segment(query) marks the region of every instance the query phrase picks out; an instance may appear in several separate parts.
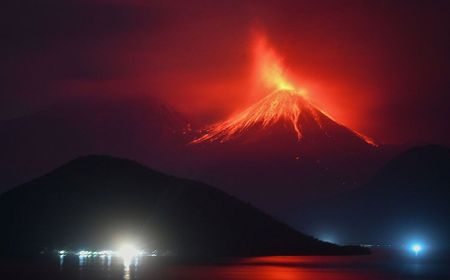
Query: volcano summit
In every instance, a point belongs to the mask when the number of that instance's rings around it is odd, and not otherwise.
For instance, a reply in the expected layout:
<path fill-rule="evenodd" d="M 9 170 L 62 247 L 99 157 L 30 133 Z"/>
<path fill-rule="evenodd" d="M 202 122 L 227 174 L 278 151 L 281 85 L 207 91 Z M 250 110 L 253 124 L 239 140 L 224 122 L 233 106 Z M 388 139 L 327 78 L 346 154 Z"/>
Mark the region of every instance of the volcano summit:
<path fill-rule="evenodd" d="M 193 143 L 210 142 L 224 142 L 237 139 L 249 133 L 253 133 L 264 134 L 269 128 L 278 126 L 280 125 L 294 133 L 290 136 L 295 136 L 299 143 L 303 138 L 312 135 L 333 138 L 337 138 L 336 131 L 343 130 L 370 145 L 376 146 L 375 142 L 371 139 L 359 133 L 340 124 L 327 115 L 322 111 L 314 106 L 307 100 L 303 91 L 299 91 L 287 89 L 281 89 L 273 92 L 255 104 L 251 106 L 239 114 L 223 122 L 218 123 L 206 129 L 204 135 L 194 140 Z"/>

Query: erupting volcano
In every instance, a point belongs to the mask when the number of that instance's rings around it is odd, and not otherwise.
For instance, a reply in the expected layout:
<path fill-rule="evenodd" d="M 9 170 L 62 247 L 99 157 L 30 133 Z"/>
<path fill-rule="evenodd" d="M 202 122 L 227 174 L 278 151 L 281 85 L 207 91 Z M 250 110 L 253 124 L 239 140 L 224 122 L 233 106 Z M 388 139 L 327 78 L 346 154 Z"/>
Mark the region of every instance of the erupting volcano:
<path fill-rule="evenodd" d="M 225 142 L 237 138 L 250 130 L 257 129 L 268 129 L 277 124 L 282 124 L 286 129 L 291 129 L 298 141 L 301 141 L 304 136 L 309 134 L 317 134 L 317 131 L 313 133 L 310 130 L 320 130 L 321 134 L 328 137 L 333 137 L 332 133 L 326 128 L 333 123 L 347 130 L 367 143 L 372 145 L 376 145 L 373 140 L 338 123 L 328 116 L 322 111 L 311 104 L 304 96 L 301 91 L 281 89 L 270 94 L 255 104 L 251 106 L 239 114 L 223 122 L 218 123 L 208 128 L 204 135 L 194 140 L 193 143 L 210 142 Z"/>
<path fill-rule="evenodd" d="M 221 143 L 239 138 L 251 131 L 266 130 L 279 125 L 292 131 L 292 136 L 296 137 L 298 142 L 310 135 L 320 135 L 332 138 L 337 138 L 336 131 L 346 130 L 346 134 L 350 134 L 371 145 L 376 146 L 375 142 L 371 139 L 341 124 L 316 107 L 310 102 L 305 89 L 298 89 L 283 70 L 281 61 L 273 50 L 269 49 L 265 42 L 257 44 L 256 52 L 257 58 L 256 69 L 260 84 L 271 92 L 261 100 L 240 113 L 222 122 L 217 123 L 206 129 L 203 135 L 192 141 L 192 143 L 213 142 L 219 142 Z"/>
<path fill-rule="evenodd" d="M 278 200 L 289 201 L 288 205 L 325 193 L 336 193 L 345 189 L 351 189 L 366 179 L 378 165 L 383 156 L 382 151 L 373 140 L 345 126 L 331 117 L 320 108 L 314 97 L 314 92 L 308 89 L 306 81 L 299 79 L 287 71 L 278 55 L 263 41 L 256 44 L 254 72 L 252 78 L 255 83 L 248 91 L 262 96 L 259 100 L 227 119 L 205 128 L 191 143 L 193 162 L 203 170 L 199 179 L 224 188 L 270 211 L 275 211 L 272 207 L 272 202 Z M 259 196 L 255 198 L 253 191 L 247 186 L 258 186 Z"/>

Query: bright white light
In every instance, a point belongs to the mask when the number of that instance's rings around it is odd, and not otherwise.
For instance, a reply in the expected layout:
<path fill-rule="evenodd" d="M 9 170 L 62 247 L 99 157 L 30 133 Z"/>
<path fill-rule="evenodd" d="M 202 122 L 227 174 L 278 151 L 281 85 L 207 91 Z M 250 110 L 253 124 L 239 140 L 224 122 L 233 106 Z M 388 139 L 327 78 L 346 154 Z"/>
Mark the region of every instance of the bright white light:
<path fill-rule="evenodd" d="M 58 254 L 61 255 L 65 255 L 66 253 L 66 251 L 65 250 L 62 250 L 58 251 Z"/>
<path fill-rule="evenodd" d="M 125 259 L 131 259 L 134 257 L 138 256 L 140 252 L 137 249 L 133 244 L 125 244 L 121 246 L 117 253 L 119 256 Z"/>
<path fill-rule="evenodd" d="M 413 244 L 411 248 L 411 250 L 417 255 L 421 250 L 422 252 L 422 246 L 419 244 Z"/>

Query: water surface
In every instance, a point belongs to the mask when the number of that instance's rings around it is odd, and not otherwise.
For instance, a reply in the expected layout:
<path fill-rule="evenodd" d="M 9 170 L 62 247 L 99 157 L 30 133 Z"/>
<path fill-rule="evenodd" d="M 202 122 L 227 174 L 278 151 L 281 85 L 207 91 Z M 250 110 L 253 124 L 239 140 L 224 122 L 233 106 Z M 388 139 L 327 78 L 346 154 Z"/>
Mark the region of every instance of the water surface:
<path fill-rule="evenodd" d="M 200 280 L 245 280 L 249 279 L 268 280 L 276 279 L 281 280 L 307 279 L 320 280 L 342 280 L 365 279 L 371 280 L 390 279 L 450 279 L 449 260 L 445 255 L 430 255 L 416 256 L 389 251 L 380 251 L 368 256 L 295 256 L 279 256 L 231 259 L 224 259 L 198 263 L 155 257 L 143 257 L 130 260 L 125 260 L 115 257 L 81 257 L 75 256 L 57 257 L 43 257 L 31 259 L 2 259 L 0 267 L 0 279 L 112 279 L 129 280 L 133 279 Z"/>

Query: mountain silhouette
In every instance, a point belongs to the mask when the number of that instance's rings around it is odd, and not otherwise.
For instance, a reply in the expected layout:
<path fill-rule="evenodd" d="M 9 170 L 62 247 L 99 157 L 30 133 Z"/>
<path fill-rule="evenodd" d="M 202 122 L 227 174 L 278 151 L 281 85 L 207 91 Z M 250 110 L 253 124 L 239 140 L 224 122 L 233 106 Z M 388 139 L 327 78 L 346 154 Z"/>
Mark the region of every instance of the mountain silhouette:
<path fill-rule="evenodd" d="M 204 134 L 197 134 L 197 128 L 190 125 L 188 118 L 164 102 L 154 98 L 82 98 L 29 115 L 0 123 L 0 190 L 5 190 L 50 171 L 51 169 L 77 157 L 92 154 L 105 154 L 135 160 L 155 169 L 182 177 L 198 180 L 217 187 L 272 214 L 289 222 L 295 222 L 284 218 L 301 204 L 317 197 L 329 196 L 361 185 L 391 156 L 391 152 L 386 153 L 384 146 L 376 147 L 367 143 L 360 135 L 327 117 L 301 96 L 290 91 L 281 91 L 254 105 L 252 110 L 263 106 L 264 119 L 268 121 L 267 126 L 262 127 L 259 120 L 226 141 L 203 141 L 197 144 L 188 144 Z M 277 113 L 287 110 L 287 115 L 267 115 L 268 104 L 275 96 L 278 101 Z M 303 112 L 298 117 L 299 124 L 291 122 L 297 109 Z M 301 137 L 296 132 L 294 124 L 298 126 Z"/>
<path fill-rule="evenodd" d="M 245 200 L 250 201 L 262 208 L 281 217 L 293 211 L 297 205 L 314 198 L 328 196 L 360 186 L 368 180 L 380 166 L 390 158 L 395 151 L 375 144 L 373 140 L 337 122 L 313 105 L 299 92 L 291 90 L 277 90 L 235 116 L 206 128 L 194 138 L 189 146 L 197 173 L 189 176 L 222 188 Z M 257 186 L 257 193 L 246 186 Z M 281 207 L 276 201 L 285 201 Z"/>
<path fill-rule="evenodd" d="M 341 247 L 320 241 L 298 232 L 249 205 L 217 189 L 201 183 L 166 175 L 149 169 L 133 161 L 106 156 L 87 156 L 72 161 L 43 176 L 10 190 L 0 196 L 0 221 L 2 228 L 0 235 L 0 251 L 4 253 L 34 253 L 53 249 L 108 248 L 115 245 L 117 239 L 124 236 L 131 236 L 147 249 L 153 249 L 179 256 L 207 256 L 212 255 L 225 256 L 315 254 L 333 254 L 366 253 L 363 249 L 351 247 Z"/>
<path fill-rule="evenodd" d="M 308 206 L 311 211 L 304 214 L 304 223 L 312 228 L 325 228 L 340 232 L 349 239 L 357 239 L 361 242 L 384 243 L 394 243 L 399 244 L 412 237 L 427 239 L 432 242 L 441 246 L 447 246 L 446 238 L 450 235 L 450 225 L 447 218 L 450 213 L 450 206 L 448 202 L 450 198 L 450 149 L 446 147 L 433 145 L 411 148 L 390 161 L 363 187 L 336 196 L 331 199 L 315 203 Z M 349 240 L 343 238 L 344 242 Z"/>

